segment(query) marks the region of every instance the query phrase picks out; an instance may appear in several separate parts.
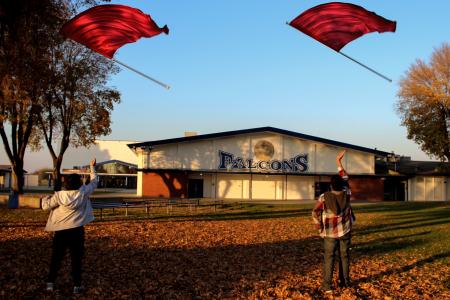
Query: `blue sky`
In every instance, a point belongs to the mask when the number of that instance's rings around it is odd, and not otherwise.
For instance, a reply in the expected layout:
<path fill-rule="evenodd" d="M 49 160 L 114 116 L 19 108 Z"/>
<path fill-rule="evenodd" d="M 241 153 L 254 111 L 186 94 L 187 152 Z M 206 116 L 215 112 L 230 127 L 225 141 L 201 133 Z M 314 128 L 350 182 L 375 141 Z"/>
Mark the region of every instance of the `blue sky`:
<path fill-rule="evenodd" d="M 389 1 L 352 1 L 388 19 L 397 21 L 396 33 L 369 34 L 352 42 L 342 49 L 343 52 L 365 63 L 394 80 L 389 83 L 284 23 L 307 9 L 325 2 L 317 1 L 196 0 L 132 1 L 111 1 L 111 3 L 135 6 L 148 14 L 161 26 L 168 24 L 171 33 L 124 46 L 116 54 L 116 58 L 172 86 L 168 91 L 127 70 L 123 70 L 111 79 L 111 84 L 122 92 L 122 102 L 114 109 L 112 134 L 106 138 L 144 141 L 182 136 L 184 131 L 196 131 L 200 134 L 265 126 L 272 126 L 345 142 L 411 156 L 415 159 L 428 159 L 414 143 L 406 139 L 406 132 L 394 110 L 397 99 L 398 80 L 417 58 L 428 60 L 434 48 L 450 40 L 450 0 L 421 1 L 417 0 Z"/>

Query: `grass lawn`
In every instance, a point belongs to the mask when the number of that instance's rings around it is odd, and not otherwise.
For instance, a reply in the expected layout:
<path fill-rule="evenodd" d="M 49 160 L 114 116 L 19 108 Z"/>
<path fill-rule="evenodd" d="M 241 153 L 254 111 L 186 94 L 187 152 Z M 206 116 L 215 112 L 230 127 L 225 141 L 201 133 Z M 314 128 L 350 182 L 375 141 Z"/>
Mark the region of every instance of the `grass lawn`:
<path fill-rule="evenodd" d="M 133 211 L 129 217 L 109 212 L 104 220 L 98 220 L 86 226 L 86 252 L 84 262 L 84 279 L 86 291 L 79 299 L 93 299 L 145 298 L 154 299 L 268 299 L 323 299 L 324 295 L 318 290 L 321 281 L 322 243 L 312 225 L 310 213 L 312 205 L 239 205 L 229 204 L 215 212 L 207 209 L 192 214 L 186 210 L 175 211 L 169 216 L 162 211 L 153 213 L 148 219 L 143 211 Z M 353 229 L 351 273 L 353 287 L 346 289 L 336 289 L 333 299 L 450 299 L 450 203 L 384 203 L 354 205 L 357 221 Z M 51 234 L 43 231 L 48 213 L 30 209 L 8 210 L 2 207 L 0 211 L 0 299 L 33 298 L 68 298 L 71 291 L 70 264 L 67 258 L 61 270 L 55 294 L 48 294 L 43 290 L 51 252 Z"/>

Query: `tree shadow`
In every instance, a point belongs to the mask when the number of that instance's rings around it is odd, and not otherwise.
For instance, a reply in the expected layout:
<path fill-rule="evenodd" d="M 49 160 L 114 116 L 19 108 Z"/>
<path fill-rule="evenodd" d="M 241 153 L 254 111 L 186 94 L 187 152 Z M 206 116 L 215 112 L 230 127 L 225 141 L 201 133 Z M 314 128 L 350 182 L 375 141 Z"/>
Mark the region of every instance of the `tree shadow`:
<path fill-rule="evenodd" d="M 375 275 L 372 275 L 355 280 L 354 283 L 358 284 L 359 283 L 370 282 L 378 280 L 384 277 L 384 276 L 388 276 L 394 274 L 405 273 L 415 268 L 421 267 L 426 264 L 429 264 L 442 259 L 450 257 L 450 251 L 446 251 L 448 252 L 444 252 L 430 256 L 426 258 L 419 260 L 411 264 L 397 268 L 393 268 L 379 273 Z"/>
<path fill-rule="evenodd" d="M 190 248 L 154 247 L 151 242 L 132 245 L 129 239 L 119 239 L 108 236 L 91 238 L 87 235 L 84 265 L 84 279 L 87 289 L 86 297 L 108 297 L 118 298 L 124 295 L 133 298 L 181 299 L 206 298 L 224 298 L 253 289 L 255 282 L 280 279 L 284 273 L 307 274 L 321 264 L 321 251 L 314 251 L 321 248 L 321 239 L 309 237 L 304 239 L 260 244 L 218 246 L 207 248 Z M 51 240 L 49 235 L 48 239 L 38 238 L 9 241 L 0 241 L 0 260 L 2 267 L 0 281 L 6 289 L 2 295 L 21 298 L 45 298 L 44 283 L 51 253 Z M 61 297 L 70 297 L 72 283 L 70 276 L 69 256 L 67 254 L 57 282 Z M 299 287 L 299 290 L 313 294 L 318 292 L 310 287 Z"/>
<path fill-rule="evenodd" d="M 154 220 L 159 222 L 164 221 L 176 222 L 193 221 L 213 221 L 236 220 L 247 220 L 270 219 L 302 217 L 309 216 L 311 213 L 311 209 L 292 209 L 288 210 L 282 210 L 264 211 L 266 210 L 240 211 L 232 212 L 228 211 L 207 213 L 180 214 L 172 213 L 170 215 L 166 213 L 156 214 L 150 210 L 150 214 L 148 216 L 144 213 L 137 214 L 133 216 L 128 217 L 124 215 L 120 215 L 114 216 L 114 219 L 104 213 L 104 219 L 97 218 L 95 222 L 97 223 L 106 222 L 116 222 L 120 221 L 127 222 L 137 222 L 150 221 Z M 139 216 L 139 220 L 135 218 Z"/>
<path fill-rule="evenodd" d="M 372 213 L 395 212 L 400 215 L 410 212 L 416 212 L 431 208 L 450 207 L 450 204 L 447 202 L 429 202 L 431 203 L 425 202 L 382 202 L 378 204 L 366 205 L 354 205 L 353 207 L 356 213 Z"/>
<path fill-rule="evenodd" d="M 377 239 L 374 239 L 367 242 L 358 242 L 356 245 L 358 249 L 363 249 L 366 247 L 372 247 L 378 244 L 383 243 L 389 242 L 398 241 L 408 238 L 424 237 L 431 233 L 431 231 L 425 231 L 423 232 L 417 233 L 404 235 L 400 235 L 389 237 L 385 237 Z"/>

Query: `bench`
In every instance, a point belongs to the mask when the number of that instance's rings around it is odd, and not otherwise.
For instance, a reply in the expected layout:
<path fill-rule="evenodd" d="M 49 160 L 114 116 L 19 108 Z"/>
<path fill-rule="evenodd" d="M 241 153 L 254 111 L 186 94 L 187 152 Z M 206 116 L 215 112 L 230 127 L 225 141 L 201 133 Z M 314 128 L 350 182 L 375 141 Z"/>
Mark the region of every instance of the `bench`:
<path fill-rule="evenodd" d="M 112 209 L 114 214 L 115 208 L 125 208 L 125 216 L 128 216 L 128 208 L 145 208 L 147 216 L 148 216 L 151 208 L 164 207 L 166 208 L 166 213 L 169 214 L 172 212 L 174 207 L 188 207 L 190 211 L 195 210 L 199 207 L 214 207 L 214 211 L 217 211 L 217 207 L 223 204 L 223 200 L 204 200 L 198 198 L 194 199 L 125 199 L 120 202 L 106 202 L 92 201 L 92 205 L 93 209 L 100 210 L 100 219 L 104 218 L 103 217 L 103 209 Z"/>

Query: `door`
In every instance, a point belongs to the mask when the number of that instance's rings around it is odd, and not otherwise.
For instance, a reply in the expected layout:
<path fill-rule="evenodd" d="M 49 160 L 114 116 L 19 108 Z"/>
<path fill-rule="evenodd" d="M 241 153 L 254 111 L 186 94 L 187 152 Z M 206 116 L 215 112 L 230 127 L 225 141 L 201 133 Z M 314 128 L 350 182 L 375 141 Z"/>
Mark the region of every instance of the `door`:
<path fill-rule="evenodd" d="M 191 198 L 203 198 L 203 179 L 189 179 L 188 182 L 188 197 Z"/>

